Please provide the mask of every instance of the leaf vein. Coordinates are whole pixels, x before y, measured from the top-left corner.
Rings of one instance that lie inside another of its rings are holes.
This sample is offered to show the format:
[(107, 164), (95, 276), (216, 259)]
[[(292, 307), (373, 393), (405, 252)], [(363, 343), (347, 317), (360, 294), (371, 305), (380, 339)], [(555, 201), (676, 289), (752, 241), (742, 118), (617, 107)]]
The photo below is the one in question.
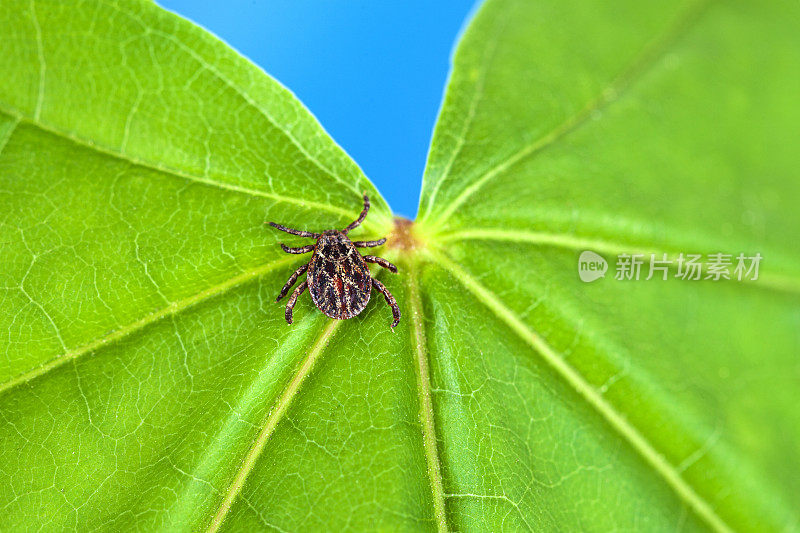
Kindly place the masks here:
[(325, 327), (310, 350), (308, 355), (264, 421), (263, 427), (244, 459), (241, 466), (228, 489), (224, 498), (217, 512), (208, 527), (208, 532), (213, 533), (219, 530), (233, 503), (239, 495), (249, 474), (252, 470), (278, 424), (285, 414), (305, 379), (313, 368), (316, 361), (337, 329), (343, 321), (331, 319)]
[(436, 429), (434, 419), (426, 336), (423, 323), (423, 308), (421, 303), (415, 268), (410, 265), (408, 274), (409, 302), (411, 309), (413, 344), (417, 361), (417, 384), (420, 407), (420, 419), (423, 430), (423, 444), (425, 452), (430, 485), (432, 493), (437, 528), (440, 533), (448, 531), (446, 516), (445, 495), (442, 478), (439, 454), (437, 447)]
[[(268, 192), (198, 176), (168, 166), (138, 158), (84, 139), (70, 132), (63, 131), (39, 121), (27, 117), (16, 109), (0, 104), (0, 112), (7, 114), (20, 122), (24, 122), (42, 131), (69, 141), (79, 146), (109, 157), (123, 161), (164, 174), (209, 186), (215, 188), (251, 196), (267, 198), (279, 202), (287, 203), (329, 212), (345, 217), (354, 217), (354, 212), (319, 202), (311, 201)], [(364, 226), (375, 227), (369, 221), (365, 221)]]
[(10, 140), (17, 128), (20, 123), (19, 119), (15, 117), (12, 117), (11, 125), (8, 129), (0, 138), (0, 154), (1, 156)]
[(451, 260), (439, 252), (431, 250), (429, 254), (434, 262), (451, 273), (454, 277), (528, 345), (560, 376), (662, 477), (670, 488), (701, 518), (716, 531), (727, 532), (733, 531), (714, 510), (680, 474), (676, 468), (620, 413), (575, 369), (566, 362), (563, 357), (547, 344), (541, 336), (518, 318), (514, 314), (495, 294), (481, 284)]
[[(361, 194), (356, 186), (341, 179), (327, 167), (322, 164), (318, 159), (311, 155), (289, 131), (280, 126), (276, 120), (248, 94), (236, 85), (218, 70), (181, 41), (176, 39), (173, 35), (145, 26), (143, 22), (131, 13), (124, 10), (119, 5), (105, 3), (110, 7), (134, 20), (145, 28), (147, 32), (161, 37), (172, 42), (204, 68), (243, 99), (246, 104), (254, 109), (260, 114), (271, 124), (285, 135), (290, 142), (309, 160), (322, 171), (357, 194)], [(288, 91), (282, 84), (281, 89)], [(278, 84), (277, 80), (273, 80)]]
[[(450, 156), (426, 203), (426, 212), (423, 217), (427, 216), (428, 208), (434, 205), (436, 197), (442, 185), (448, 178), (453, 164), (465, 145), (467, 133), (476, 115), (478, 104), (482, 98), (488, 69), (496, 50), (499, 38), (505, 25), (505, 19), (502, 24), (496, 23), (494, 34), (485, 47), (483, 58), (467, 112), (462, 122), (462, 126), (456, 140), (456, 144), (452, 151)], [(423, 182), (427, 178), (423, 176)]]
[(45, 87), (46, 67), (41, 29), (35, 9), (34, 0), (30, 0), (30, 7), (31, 18), (34, 28), (36, 41), (37, 53), (37, 57), (39, 65), (39, 76), (36, 101), (34, 113), (34, 119), (38, 119), (40, 115), (43, 104)]
[(270, 271), (292, 262), (294, 258), (287, 257), (244, 272), (225, 281), (181, 300), (176, 301), (129, 324), (125, 325), (106, 335), (68, 351), (46, 362), (42, 365), (0, 384), (0, 394), (40, 377), (70, 361), (77, 359), (100, 348), (121, 340), (161, 320), (178, 314), (203, 302), (226, 293), (253, 280)]
[[(640, 248), (622, 243), (593, 238), (587, 238), (557, 233), (517, 230), (487, 229), (469, 229), (456, 231), (438, 236), (441, 242), (469, 239), (513, 242), (556, 247), (576, 251), (589, 250), (614, 255), (623, 254), (641, 254), (645, 256), (652, 254), (659, 256), (666, 254), (670, 259), (682, 252), (675, 250), (665, 250), (660, 244), (646, 251)], [(767, 289), (788, 294), (800, 295), (800, 281), (790, 275), (782, 275), (769, 272), (759, 272), (758, 282), (747, 282), (747, 286), (752, 288)]]
[(576, 114), (570, 117), (548, 133), (534, 141), (492, 167), (462, 191), (444, 210), (432, 225), (440, 226), (470, 197), (483, 187), (486, 183), (496, 176), (501, 174), (517, 163), (550, 147), (570, 133), (585, 125), (593, 114), (620, 100), (635, 83), (666, 54), (672, 44), (699, 18), (699, 14), (712, 0), (698, 2), (681, 17), (678, 21), (663, 34), (651, 42), (631, 65), (625, 69), (593, 100)]

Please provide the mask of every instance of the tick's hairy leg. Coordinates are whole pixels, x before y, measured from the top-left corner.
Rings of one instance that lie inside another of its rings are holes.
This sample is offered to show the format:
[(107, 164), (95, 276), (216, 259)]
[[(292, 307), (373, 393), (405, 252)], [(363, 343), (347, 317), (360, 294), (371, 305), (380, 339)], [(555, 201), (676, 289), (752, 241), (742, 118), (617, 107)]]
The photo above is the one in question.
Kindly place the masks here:
[(363, 197), (364, 202), (364, 206), (359, 216), (355, 221), (350, 224), (342, 231), (345, 235), (351, 230), (359, 226), (363, 221), (366, 217), (370, 207), (370, 202), (368, 196), (365, 194)]
[(299, 296), (307, 289), (308, 285), (307, 281), (303, 281), (294, 291), (288, 300), (285, 313), (285, 317), (288, 324), (292, 324), (293, 320), (292, 317), (293, 309)]
[(385, 238), (371, 241), (353, 241), (353, 245), (357, 247), (374, 247), (379, 246), (385, 243), (387, 239)]
[(389, 291), (381, 282), (376, 279), (372, 278), (372, 284), (378, 291), (382, 293), (386, 301), (391, 307), (394, 320), (390, 326), (392, 328), (396, 327), (399, 322), (401, 317), (401, 313), (396, 301), (392, 294)]
[(370, 255), (365, 255), (367, 256), (362, 256), (365, 261), (370, 263), (374, 263), (379, 265), (385, 268), (394, 273), (397, 273), (397, 267), (385, 259), (384, 258)]
[(295, 235), (303, 237), (315, 238), (315, 239), (320, 237), (320, 234), (291, 228), (278, 224), (274, 222), (269, 222), (268, 224), (282, 231)]
[(291, 254), (302, 254), (314, 251), (314, 245), (313, 244), (300, 247), (290, 247), (280, 242), (280, 245), (284, 252)]
[(276, 299), (276, 302), (280, 301), (288, 292), (294, 284), (300, 275), (301, 275), (308, 270), (309, 266), (308, 262), (297, 269), (290, 277), (286, 283), (281, 290), (279, 295)]

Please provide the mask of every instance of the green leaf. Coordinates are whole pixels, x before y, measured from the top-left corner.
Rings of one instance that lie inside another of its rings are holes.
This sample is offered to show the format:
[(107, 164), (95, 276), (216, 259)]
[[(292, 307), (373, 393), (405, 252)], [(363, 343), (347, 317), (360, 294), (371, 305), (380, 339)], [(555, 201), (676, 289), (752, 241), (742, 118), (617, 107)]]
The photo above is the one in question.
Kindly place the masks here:
[[(799, 233), (796, 133), (800, 120), (800, 8), (796, 4), (735, 2), (666, 4), (488, 0), (460, 39), (425, 175), (418, 223), (393, 222), (388, 207), (362, 173), (287, 90), (204, 31), (146, 1), (12, 1), (1, 4), (0, 105), (0, 302), (0, 504), (7, 529), (338, 530), (342, 529), (539, 530), (791, 529), (798, 521), (800, 413), (800, 254), (790, 239)], [(379, 294), (354, 320), (329, 321), (303, 295), (290, 327), (274, 298), (290, 273), (307, 259), (281, 253), (277, 242), (301, 243), (264, 225), (269, 220), (314, 230), (343, 226), (358, 215), (361, 193), (370, 193), (374, 206), (356, 238), (391, 237), (381, 254), (401, 267), (397, 276), (374, 271), (399, 301), (404, 316), (393, 334), (389, 309)], [(680, 280), (620, 281), (613, 279), (613, 261), (618, 253), (682, 253), (763, 254), (757, 282)], [(576, 275), (578, 254), (593, 249), (612, 263), (605, 279), (583, 284)]]
[[(448, 511), (456, 528), (466, 528), (478, 516), (493, 530), (506, 511), (534, 528), (655, 530), (703, 525), (718, 529), (784, 529), (797, 523), (799, 447), (800, 256), (790, 240), (800, 232), (798, 158), (794, 142), (800, 121), (800, 42), (797, 30), (798, 6), (781, 4), (608, 2), (488, 2), (461, 41), (427, 165), (420, 220), (439, 249), (429, 273), (432, 325), (433, 386), (443, 391), (436, 404), (447, 493), (482, 495), (450, 498)], [(751, 283), (676, 280), (614, 281), (613, 258), (619, 253), (761, 253), (764, 257), (759, 279)], [(577, 258), (584, 249), (601, 253), (613, 264), (607, 278), (585, 285), (576, 276)], [(468, 341), (450, 335), (465, 330)]]

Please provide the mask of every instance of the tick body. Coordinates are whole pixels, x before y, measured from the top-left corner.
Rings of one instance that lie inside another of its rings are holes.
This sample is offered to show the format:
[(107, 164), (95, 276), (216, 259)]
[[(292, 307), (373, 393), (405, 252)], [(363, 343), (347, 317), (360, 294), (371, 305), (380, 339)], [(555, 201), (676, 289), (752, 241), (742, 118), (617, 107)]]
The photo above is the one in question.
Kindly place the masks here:
[(294, 272), (282, 289), (276, 301), (280, 301), (289, 291), (303, 273), (307, 273), (306, 280), (295, 288), (288, 300), (285, 315), (286, 321), (291, 325), (293, 309), (299, 296), (308, 288), (313, 302), (326, 316), (337, 319), (349, 319), (361, 313), (369, 301), (372, 287), (381, 292), (392, 310), (393, 320), (390, 327), (394, 328), (399, 322), (401, 314), (395, 299), (382, 283), (371, 277), (367, 263), (375, 263), (396, 274), (397, 268), (385, 259), (370, 255), (362, 256), (356, 248), (380, 246), (386, 242), (385, 238), (373, 241), (351, 241), (346, 234), (361, 224), (366, 217), (370, 206), (368, 196), (364, 195), (364, 207), (358, 218), (342, 230), (332, 229), (317, 233), (289, 228), (273, 222), (268, 223), (278, 229), (294, 235), (316, 239), (316, 243), (294, 248), (281, 244), (282, 249), (287, 253), (298, 254), (313, 252), (311, 259)]

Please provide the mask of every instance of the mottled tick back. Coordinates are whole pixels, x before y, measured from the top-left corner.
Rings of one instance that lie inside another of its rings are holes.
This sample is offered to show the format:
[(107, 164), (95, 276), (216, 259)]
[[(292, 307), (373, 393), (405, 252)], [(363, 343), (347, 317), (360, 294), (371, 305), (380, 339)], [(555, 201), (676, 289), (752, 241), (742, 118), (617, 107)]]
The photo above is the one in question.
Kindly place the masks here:
[(337, 319), (349, 319), (361, 313), (369, 301), (371, 292), (373, 286), (384, 295), (386, 302), (392, 307), (393, 321), (390, 327), (394, 328), (399, 322), (401, 314), (395, 299), (382, 283), (371, 277), (367, 263), (376, 263), (396, 274), (397, 268), (385, 259), (369, 255), (363, 256), (358, 252), (357, 247), (374, 247), (386, 243), (385, 238), (373, 241), (352, 241), (347, 237), (347, 233), (361, 224), (366, 217), (370, 206), (368, 196), (364, 195), (364, 207), (358, 218), (341, 231), (334, 229), (316, 233), (289, 228), (273, 222), (268, 223), (277, 229), (295, 235), (317, 239), (315, 244), (293, 248), (280, 243), (282, 248), (286, 253), (297, 254), (313, 252), (311, 260), (296, 270), (285, 284), (276, 300), (283, 298), (302, 274), (307, 272), (307, 277), (292, 293), (287, 303), (285, 316), (288, 323), (292, 324), (292, 312), (298, 297), (308, 288), (313, 302), (325, 315)]

